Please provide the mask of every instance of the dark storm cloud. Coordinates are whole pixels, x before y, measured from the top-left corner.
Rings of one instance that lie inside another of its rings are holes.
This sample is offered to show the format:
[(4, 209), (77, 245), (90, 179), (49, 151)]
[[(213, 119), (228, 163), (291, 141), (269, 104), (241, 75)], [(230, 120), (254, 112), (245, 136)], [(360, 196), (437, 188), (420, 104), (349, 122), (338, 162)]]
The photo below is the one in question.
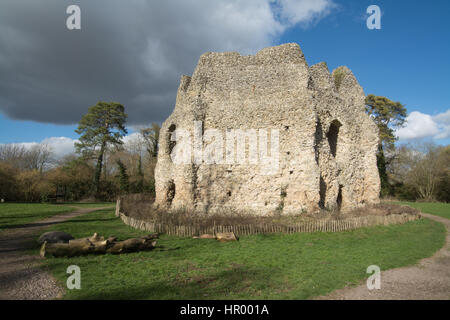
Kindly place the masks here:
[[(56, 123), (76, 123), (88, 108), (99, 100), (118, 101), (125, 105), (131, 124), (144, 124), (154, 121), (161, 121), (172, 111), (179, 79), (182, 74), (191, 74), (200, 55), (206, 51), (234, 50), (249, 54), (266, 45), (287, 26), (273, 17), (269, 0), (247, 0), (243, 1), (227, 0), (176, 0), (153, 1), (134, 0), (130, 1), (108, 0), (71, 1), (55, 0), (1, 0), (0, 5), (0, 111), (11, 118)], [(311, 0), (298, 0), (304, 5), (297, 8), (300, 12), (310, 10), (310, 14), (288, 24), (307, 20), (326, 11), (329, 1), (322, 0), (322, 6)], [(66, 7), (75, 3), (81, 7), (81, 30), (67, 30), (66, 25)], [(282, 0), (289, 4), (292, 0)]]

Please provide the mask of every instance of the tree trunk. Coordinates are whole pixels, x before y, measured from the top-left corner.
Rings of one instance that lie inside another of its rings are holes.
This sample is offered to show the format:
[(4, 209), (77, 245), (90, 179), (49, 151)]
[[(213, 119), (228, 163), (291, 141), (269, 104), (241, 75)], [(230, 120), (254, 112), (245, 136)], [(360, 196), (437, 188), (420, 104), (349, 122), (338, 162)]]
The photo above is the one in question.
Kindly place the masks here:
[(41, 257), (46, 257), (50, 256), (59, 257), (70, 257), (91, 254), (104, 254), (108, 253), (115, 254), (127, 253), (141, 251), (150, 250), (155, 247), (158, 238), (158, 234), (151, 234), (147, 236), (119, 241), (114, 237), (110, 237), (106, 239), (95, 234), (89, 238), (83, 238), (71, 240), (67, 243), (50, 243), (44, 242), (41, 248), (40, 253)]
[(103, 158), (106, 146), (106, 142), (104, 141), (101, 146), (100, 152), (98, 156), (95, 173), (94, 180), (94, 184), (96, 198), (98, 196), (100, 189), (100, 181), (103, 163)]
[(378, 151), (376, 156), (377, 158), (377, 165), (379, 173), (381, 190), (380, 191), (380, 196), (383, 197), (389, 194), (389, 184), (386, 169), (386, 164), (383, 147), (382, 143), (379, 143), (378, 147)]

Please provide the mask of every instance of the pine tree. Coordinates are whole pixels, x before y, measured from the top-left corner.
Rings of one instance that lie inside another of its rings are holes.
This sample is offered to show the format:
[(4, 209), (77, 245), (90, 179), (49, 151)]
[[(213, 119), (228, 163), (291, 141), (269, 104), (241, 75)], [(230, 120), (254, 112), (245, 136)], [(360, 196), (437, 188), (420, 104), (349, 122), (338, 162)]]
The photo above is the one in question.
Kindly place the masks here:
[(118, 147), (123, 144), (122, 138), (127, 132), (125, 125), (127, 115), (124, 111), (123, 105), (113, 102), (104, 102), (100, 101), (95, 105), (89, 108), (87, 113), (83, 116), (78, 125), (76, 132), (82, 136), (79, 139), (80, 143), (75, 143), (76, 151), (87, 158), (96, 158), (96, 166), (94, 178), (94, 189), (96, 195), (99, 195), (100, 181), (105, 153), (108, 146)]
[(402, 127), (406, 120), (407, 112), (405, 106), (399, 102), (395, 102), (385, 97), (384, 97), (371, 94), (366, 97), (366, 112), (371, 116), (378, 127), (380, 140), (377, 155), (377, 164), (379, 172), (381, 185), (381, 196), (384, 196), (390, 193), (390, 187), (386, 168), (392, 159), (386, 157), (386, 153), (388, 150), (391, 154), (394, 149), (397, 138), (394, 133), (396, 129)]

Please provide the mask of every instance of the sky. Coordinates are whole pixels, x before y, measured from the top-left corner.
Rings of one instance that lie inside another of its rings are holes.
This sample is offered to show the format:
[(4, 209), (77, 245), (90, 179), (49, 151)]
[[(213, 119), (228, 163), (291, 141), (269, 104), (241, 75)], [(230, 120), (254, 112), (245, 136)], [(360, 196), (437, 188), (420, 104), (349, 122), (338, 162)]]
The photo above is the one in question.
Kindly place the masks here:
[[(450, 1), (362, 0), (132, 0), (125, 2), (118, 0), (1, 0), (0, 5), (0, 144), (23, 143), (27, 146), (41, 142), (49, 144), (58, 156), (73, 152), (73, 142), (79, 136), (74, 132), (76, 124), (87, 109), (98, 101), (118, 101), (124, 105), (129, 116), (128, 125), (131, 136), (136, 128), (154, 122), (161, 123), (173, 110), (180, 77), (184, 74), (191, 75), (200, 55), (209, 51), (236, 51), (242, 54), (253, 54), (264, 47), (292, 42), (300, 45), (309, 65), (326, 61), (330, 71), (344, 64), (351, 69), (367, 94), (381, 95), (405, 104), (408, 111), (407, 125), (396, 132), (401, 143), (426, 139), (443, 145), (450, 143), (450, 18)], [(66, 26), (67, 6), (77, 4), (81, 10), (81, 30), (68, 30)], [(366, 21), (370, 14), (365, 11), (370, 5), (378, 5), (381, 10), (381, 29), (368, 30)]]

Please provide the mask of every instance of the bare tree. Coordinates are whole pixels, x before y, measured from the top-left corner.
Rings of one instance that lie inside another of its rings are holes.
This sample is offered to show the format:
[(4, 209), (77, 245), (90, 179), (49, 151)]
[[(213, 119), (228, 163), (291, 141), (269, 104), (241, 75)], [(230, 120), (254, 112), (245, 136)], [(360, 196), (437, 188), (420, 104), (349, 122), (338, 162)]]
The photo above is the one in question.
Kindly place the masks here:
[(141, 134), (144, 139), (144, 143), (147, 151), (150, 157), (152, 158), (156, 158), (158, 153), (158, 143), (160, 131), (160, 127), (158, 124), (154, 123), (150, 126), (152, 127), (146, 128), (141, 130)]
[(31, 147), (25, 154), (24, 160), (26, 169), (37, 170), (42, 173), (45, 168), (53, 161), (52, 153), (50, 147), (46, 144), (36, 144)]
[(24, 146), (19, 144), (3, 144), (5, 145), (0, 145), (0, 160), (4, 162), (7, 162), (13, 164), (19, 168), (21, 164), (23, 159), (26, 152), (26, 150)]
[(40, 143), (42, 144), (35, 144), (28, 148), (23, 145), (17, 144), (12, 144), (0, 145), (0, 161), (3, 161), (9, 163), (15, 167), (24, 170), (36, 170), (42, 173), (45, 168), (54, 161), (52, 152), (49, 145)]
[(437, 191), (442, 175), (442, 171), (446, 165), (442, 160), (444, 158), (440, 156), (441, 152), (441, 148), (432, 143), (420, 143), (422, 144), (417, 144), (410, 149), (408, 156), (410, 158), (405, 161), (406, 165), (409, 169), (405, 176), (405, 183), (411, 186), (416, 191), (420, 198), (427, 200), (435, 200), (436, 198)]

